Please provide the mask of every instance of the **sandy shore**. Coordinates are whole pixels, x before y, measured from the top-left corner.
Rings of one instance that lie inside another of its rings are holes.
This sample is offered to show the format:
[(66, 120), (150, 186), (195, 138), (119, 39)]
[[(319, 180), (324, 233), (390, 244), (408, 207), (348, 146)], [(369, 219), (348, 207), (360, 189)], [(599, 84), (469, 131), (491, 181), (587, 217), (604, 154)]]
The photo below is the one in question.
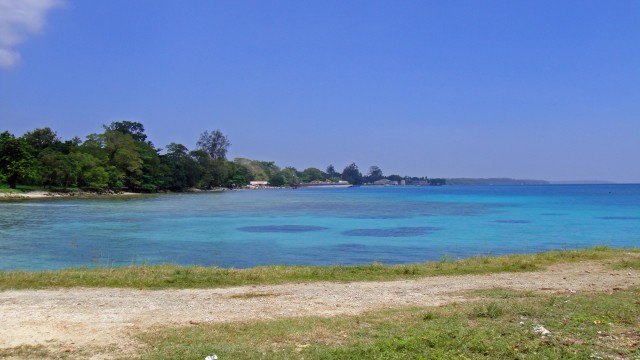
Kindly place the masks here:
[[(135, 353), (140, 347), (131, 335), (158, 326), (189, 326), (194, 323), (263, 320), (307, 315), (330, 316), (345, 314), (353, 315), (377, 309), (406, 306), (434, 306), (467, 300), (459, 291), (497, 287), (568, 294), (586, 291), (606, 291), (640, 285), (640, 271), (634, 270), (615, 271), (598, 262), (583, 262), (554, 266), (544, 271), (525, 273), (506, 273), (486, 275), (433, 277), (414, 280), (374, 282), (338, 283), (307, 283), (270, 286), (250, 286), (219, 289), (163, 290), (105, 289), (62, 289), (6, 291), (0, 293), (0, 348), (10, 348), (22, 345), (43, 345), (53, 350), (68, 349), (96, 349), (95, 358), (107, 358)], [(270, 295), (258, 297), (250, 296), (257, 293)]]
[(141, 195), (137, 193), (123, 192), (103, 193), (81, 192), (73, 192), (65, 193), (57, 192), (35, 191), (32, 192), (22, 193), (10, 193), (0, 192), (0, 200), (33, 199), (65, 198), (80, 197), (91, 197), (114, 196), (130, 196)]

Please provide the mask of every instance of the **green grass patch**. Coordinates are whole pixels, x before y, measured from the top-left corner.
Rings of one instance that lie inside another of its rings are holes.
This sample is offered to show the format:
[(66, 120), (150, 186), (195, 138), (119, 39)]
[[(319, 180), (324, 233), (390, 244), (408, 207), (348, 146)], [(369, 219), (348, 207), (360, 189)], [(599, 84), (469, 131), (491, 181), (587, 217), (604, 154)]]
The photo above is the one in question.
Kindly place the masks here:
[(34, 191), (47, 191), (43, 188), (38, 186), (18, 185), (17, 184), (16, 189), (14, 189), (10, 188), (8, 184), (4, 183), (0, 183), (0, 192), (3, 193), (13, 193), (20, 194), (29, 192)]
[[(435, 308), (409, 308), (378, 311), (359, 316), (341, 316), (329, 318), (313, 317), (221, 324), (205, 324), (152, 331), (140, 335), (138, 339), (147, 345), (140, 359), (202, 359), (209, 354), (217, 354), (220, 359), (474, 359), (576, 359), (601, 358), (634, 359), (640, 357), (640, 287), (608, 293), (589, 293), (544, 295), (522, 292), (520, 298), (515, 291), (508, 297), (476, 302), (457, 303)], [(552, 333), (549, 337), (533, 333), (535, 325), (542, 325)]]
[(532, 291), (519, 290), (504, 288), (493, 288), (489, 289), (481, 289), (461, 292), (460, 294), (470, 297), (479, 298), (501, 299), (520, 298), (524, 297), (535, 296), (535, 293)]
[(18, 347), (0, 349), (0, 358), (5, 359), (86, 359), (90, 358), (97, 353), (98, 354), (104, 352), (113, 351), (113, 348), (106, 347), (106, 348), (87, 347), (79, 350), (77, 347), (67, 347), (39, 345), (23, 345)]
[(555, 263), (592, 260), (624, 261), (637, 258), (639, 250), (600, 248), (591, 249), (554, 251), (536, 254), (489, 257), (483, 256), (454, 261), (450, 260), (416, 264), (398, 265), (385, 265), (378, 263), (354, 266), (268, 266), (245, 269), (231, 269), (195, 266), (184, 267), (173, 265), (152, 265), (117, 267), (81, 268), (51, 271), (16, 271), (0, 272), (0, 290), (9, 289), (76, 287), (107, 287), (153, 289), (180, 288), (209, 288), (251, 285), (325, 281), (340, 282), (393, 280), (445, 275), (482, 274), (502, 272), (518, 272), (539, 270)]
[(636, 254), (636, 256), (627, 257), (618, 261), (613, 264), (613, 268), (617, 270), (627, 269), (631, 269), (640, 270), (640, 254)]

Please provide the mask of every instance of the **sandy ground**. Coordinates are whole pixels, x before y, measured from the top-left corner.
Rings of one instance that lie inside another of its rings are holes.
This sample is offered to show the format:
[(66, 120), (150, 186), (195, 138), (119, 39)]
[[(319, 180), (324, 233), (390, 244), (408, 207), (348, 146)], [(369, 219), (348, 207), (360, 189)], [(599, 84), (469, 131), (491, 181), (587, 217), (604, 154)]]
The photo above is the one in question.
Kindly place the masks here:
[(108, 196), (123, 196), (140, 195), (136, 193), (123, 192), (103, 194), (92, 193), (88, 192), (75, 192), (65, 193), (57, 192), (35, 191), (31, 192), (21, 193), (10, 193), (0, 192), (0, 200), (11, 200), (34, 199), (62, 198), (77, 197), (85, 197)]
[[(191, 326), (196, 323), (270, 319), (307, 315), (330, 316), (342, 314), (357, 314), (376, 309), (405, 306), (434, 306), (466, 300), (459, 291), (497, 287), (548, 292), (566, 292), (603, 291), (640, 285), (640, 271), (634, 270), (615, 271), (600, 263), (584, 262), (558, 265), (540, 272), (463, 276), (447, 276), (398, 281), (339, 283), (306, 283), (269, 286), (253, 286), (218, 289), (174, 290), (94, 289), (66, 289), (2, 291), (0, 297), (0, 348), (10, 348), (22, 345), (44, 345), (54, 350), (67, 349), (73, 351), (89, 348), (102, 349), (95, 353), (94, 358), (133, 354), (139, 347), (132, 335), (159, 325), (172, 326)], [(253, 296), (256, 294), (269, 294), (269, 296)]]

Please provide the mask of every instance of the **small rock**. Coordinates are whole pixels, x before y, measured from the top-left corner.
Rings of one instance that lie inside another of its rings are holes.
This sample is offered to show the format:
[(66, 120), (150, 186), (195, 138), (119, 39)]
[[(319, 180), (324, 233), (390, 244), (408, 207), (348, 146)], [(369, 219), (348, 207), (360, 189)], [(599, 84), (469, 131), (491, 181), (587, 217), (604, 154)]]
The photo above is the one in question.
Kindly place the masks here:
[(218, 360), (218, 356), (214, 354), (212, 355), (206, 356), (204, 360)]
[(536, 325), (533, 330), (533, 333), (541, 335), (543, 337), (550, 336), (551, 334), (552, 333), (548, 330), (542, 325)]

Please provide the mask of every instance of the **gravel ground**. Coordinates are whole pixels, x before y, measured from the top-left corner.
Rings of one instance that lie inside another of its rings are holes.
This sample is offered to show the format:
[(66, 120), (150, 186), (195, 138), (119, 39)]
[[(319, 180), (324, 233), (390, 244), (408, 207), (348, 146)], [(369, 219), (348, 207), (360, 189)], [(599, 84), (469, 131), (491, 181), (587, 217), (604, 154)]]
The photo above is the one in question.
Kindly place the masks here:
[(459, 276), (446, 276), (397, 281), (338, 283), (304, 283), (267, 286), (250, 286), (218, 289), (150, 290), (94, 288), (0, 291), (0, 350), (25, 345), (42, 345), (57, 351), (61, 349), (102, 349), (95, 352), (94, 358), (107, 358), (135, 353), (140, 346), (131, 335), (158, 326), (189, 326), (196, 323), (270, 319), (308, 315), (329, 316), (344, 314), (357, 314), (376, 309), (406, 306), (436, 306), (467, 299), (460, 295), (460, 291), (498, 287), (549, 292), (601, 291), (640, 285), (640, 271), (634, 270), (615, 271), (598, 262), (583, 262), (557, 265), (538, 272)]

